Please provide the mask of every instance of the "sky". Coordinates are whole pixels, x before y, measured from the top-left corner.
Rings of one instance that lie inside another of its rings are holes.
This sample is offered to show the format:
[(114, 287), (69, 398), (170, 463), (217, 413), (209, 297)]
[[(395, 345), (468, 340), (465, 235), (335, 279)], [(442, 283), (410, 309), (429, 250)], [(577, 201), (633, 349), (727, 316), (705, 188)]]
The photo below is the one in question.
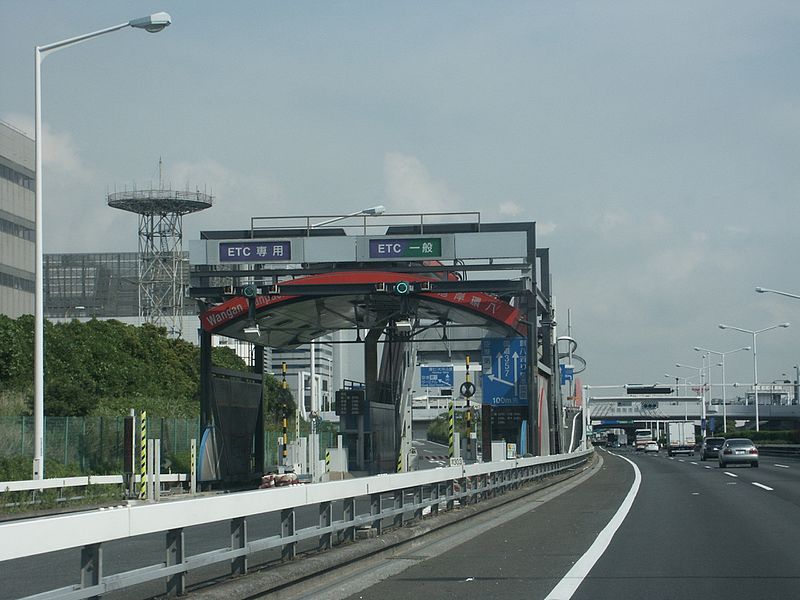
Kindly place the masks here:
[[(717, 328), (719, 322), (754, 331), (787, 321), (793, 324), (757, 336), (759, 382), (793, 377), (800, 358), (800, 299), (754, 292), (756, 285), (800, 295), (798, 248), (800, 169), (800, 3), (773, 1), (626, 2), (408, 1), (277, 2), (0, 0), (0, 119), (33, 136), (34, 48), (164, 10), (174, 23), (158, 35), (127, 28), (48, 55), (42, 66), (44, 153), (44, 249), (46, 253), (136, 251), (137, 216), (106, 207), (106, 194), (117, 189), (158, 185), (158, 161), (163, 159), (164, 181), (173, 189), (207, 190), (215, 196), (214, 208), (184, 218), (184, 240), (198, 239), (199, 230), (248, 228), (253, 216), (344, 214), (381, 203), (391, 212), (480, 211), (482, 222), (537, 222), (537, 245), (550, 248), (559, 335), (566, 335), (567, 311), (571, 313), (571, 333), (589, 367), (580, 376), (584, 384), (673, 383), (676, 377), (698, 380), (698, 370), (674, 364), (702, 365), (700, 347), (725, 352), (753, 344), (751, 335)], [(726, 356), (726, 382), (753, 383), (753, 353), (742, 350)], [(711, 382), (720, 383), (720, 369), (714, 368)]]

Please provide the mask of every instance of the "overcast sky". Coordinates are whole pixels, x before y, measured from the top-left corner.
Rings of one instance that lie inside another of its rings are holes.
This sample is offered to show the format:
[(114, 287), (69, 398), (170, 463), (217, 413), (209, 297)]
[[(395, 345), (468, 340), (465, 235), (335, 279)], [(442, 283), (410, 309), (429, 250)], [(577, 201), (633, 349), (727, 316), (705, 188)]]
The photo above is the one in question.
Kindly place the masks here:
[[(800, 294), (798, 250), (800, 167), (800, 2), (698, 2), (437, 2), (81, 1), (1, 0), (0, 5), (0, 119), (33, 135), (34, 48), (161, 10), (171, 13), (173, 25), (157, 35), (129, 28), (50, 55), (43, 63), (43, 115), (45, 135), (45, 252), (136, 251), (137, 217), (106, 207), (104, 194), (116, 187), (157, 185), (159, 156), (171, 187), (214, 190), (215, 207), (184, 219), (184, 240), (197, 239), (200, 229), (248, 228), (251, 216), (346, 213), (383, 203), (389, 212), (481, 211), (483, 221), (537, 221), (538, 245), (550, 248), (560, 335), (566, 334), (566, 309), (572, 309), (573, 333), (590, 368), (581, 377), (589, 384), (647, 383), (696, 374), (674, 363), (701, 365), (696, 345), (724, 352), (753, 343), (750, 335), (717, 329), (720, 321), (753, 331), (789, 320), (793, 326), (758, 335), (758, 370), (761, 383), (793, 374), (800, 357), (800, 300), (753, 291), (757, 285)], [(727, 382), (753, 383), (752, 353), (738, 352), (726, 358)]]

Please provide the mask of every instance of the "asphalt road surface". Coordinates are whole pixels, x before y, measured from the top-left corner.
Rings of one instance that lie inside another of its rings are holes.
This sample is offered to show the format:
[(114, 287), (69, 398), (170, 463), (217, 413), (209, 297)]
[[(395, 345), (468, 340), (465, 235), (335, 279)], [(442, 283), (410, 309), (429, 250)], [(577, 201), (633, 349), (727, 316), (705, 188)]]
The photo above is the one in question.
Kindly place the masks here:
[[(530, 500), (530, 511), (431, 558), (415, 557), (414, 549), (407, 554), (408, 569), (357, 592), (357, 580), (339, 588), (353, 600), (384, 600), (417, 597), (466, 600), (492, 598), (582, 600), (639, 598), (673, 600), (680, 598), (712, 598), (760, 600), (800, 598), (800, 462), (761, 456), (761, 468), (737, 467), (721, 469), (714, 463), (702, 463), (694, 458), (668, 458), (665, 453), (645, 455), (623, 450), (615, 455), (602, 450), (603, 467), (587, 481), (545, 504)], [(614, 516), (625, 517), (584, 577), (567, 581), (567, 593), (550, 595), (574, 565), (584, 556)], [(635, 469), (622, 455), (637, 466), (641, 474), (640, 486), (626, 515), (617, 512), (635, 482)]]

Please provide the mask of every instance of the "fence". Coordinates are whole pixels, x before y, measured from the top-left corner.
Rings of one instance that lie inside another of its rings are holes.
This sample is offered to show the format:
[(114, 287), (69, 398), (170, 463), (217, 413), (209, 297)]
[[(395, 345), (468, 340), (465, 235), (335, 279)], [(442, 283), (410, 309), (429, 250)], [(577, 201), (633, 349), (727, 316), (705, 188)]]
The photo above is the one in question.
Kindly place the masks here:
[[(44, 417), (44, 458), (47, 463), (69, 466), (81, 473), (121, 473), (123, 466), (124, 417)], [(188, 463), (179, 467), (188, 472), (191, 438), (199, 439), (199, 419), (148, 417), (148, 437), (161, 440), (162, 456), (174, 462), (179, 457)], [(0, 459), (22, 456), (33, 457), (34, 419), (29, 416), (0, 417)], [(278, 442), (281, 437), (280, 432), (266, 431), (265, 436), (265, 458), (267, 466), (278, 464)], [(320, 459), (324, 459), (325, 448), (336, 446), (336, 434), (323, 431), (320, 435)], [(288, 441), (295, 439), (293, 427)], [(307, 429), (307, 424), (302, 423), (301, 432)]]

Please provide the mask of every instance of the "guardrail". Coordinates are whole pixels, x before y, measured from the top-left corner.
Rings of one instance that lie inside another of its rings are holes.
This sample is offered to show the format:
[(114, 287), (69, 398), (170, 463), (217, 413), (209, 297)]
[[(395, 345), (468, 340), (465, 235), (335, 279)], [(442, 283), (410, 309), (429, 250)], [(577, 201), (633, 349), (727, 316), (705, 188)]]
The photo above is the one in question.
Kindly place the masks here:
[[(187, 572), (198, 568), (221, 563), (230, 563), (230, 575), (244, 575), (247, 571), (247, 558), (251, 553), (280, 548), (283, 560), (296, 557), (298, 541), (316, 538), (321, 551), (332, 547), (334, 534), (339, 534), (342, 540), (355, 541), (357, 528), (368, 527), (378, 536), (384, 531), (384, 519), (391, 519), (392, 527), (399, 527), (408, 521), (421, 519), (427, 508), (433, 516), (445, 510), (504, 493), (528, 482), (571, 469), (586, 462), (593, 450), (586, 450), (568, 454), (475, 464), (333, 482), (276, 488), (151, 504), (137, 503), (103, 510), (0, 524), (0, 539), (16, 541), (12, 544), (0, 544), (0, 562), (69, 548), (81, 548), (80, 583), (27, 597), (31, 600), (88, 598), (147, 582), (166, 579), (167, 595), (185, 594)], [(102, 543), (153, 533), (165, 533), (166, 561), (127, 572), (103, 576)], [(183, 528), (220, 521), (230, 521), (230, 534), (222, 548), (186, 557)], [(247, 517), (280, 511), (279, 530), (258, 539), (248, 539)], [(318, 506), (319, 523), (298, 530), (295, 510), (312, 505)], [(356, 514), (356, 499), (369, 499), (369, 513)], [(341, 518), (334, 519), (333, 502), (341, 503)], [(387, 495), (392, 500), (384, 507)]]
[(800, 445), (764, 445), (756, 444), (760, 455), (778, 457), (795, 457), (800, 458)]
[[(39, 491), (47, 489), (57, 489), (88, 486), (93, 485), (109, 485), (124, 484), (123, 475), (96, 475), (94, 476), (80, 476), (60, 478), (51, 478), (40, 480), (0, 481), (0, 492)], [(186, 482), (190, 477), (185, 474), (160, 474), (161, 483), (180, 482)], [(137, 473), (134, 477), (136, 482), (141, 481), (141, 476)]]

